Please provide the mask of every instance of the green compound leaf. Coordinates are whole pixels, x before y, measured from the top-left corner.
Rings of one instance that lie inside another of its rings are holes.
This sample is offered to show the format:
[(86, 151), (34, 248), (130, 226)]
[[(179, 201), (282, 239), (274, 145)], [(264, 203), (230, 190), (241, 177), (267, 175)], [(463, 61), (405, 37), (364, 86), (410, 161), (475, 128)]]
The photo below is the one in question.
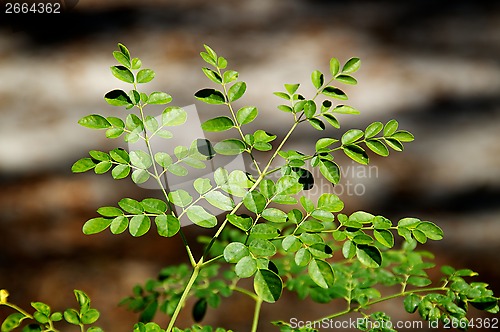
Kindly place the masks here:
[(331, 161), (327, 160), (320, 160), (320, 171), (323, 176), (330, 182), (334, 184), (338, 184), (339, 183), (341, 174), (339, 166), (335, 163)]
[(141, 201), (141, 204), (146, 212), (159, 214), (164, 213), (167, 211), (167, 204), (162, 200), (154, 198), (146, 198)]
[(80, 323), (79, 313), (74, 309), (66, 309), (63, 315), (65, 320), (69, 323), (75, 325), (79, 325)]
[(294, 259), (295, 263), (299, 266), (306, 266), (310, 261), (312, 256), (310, 252), (305, 248), (300, 248), (295, 254)]
[(136, 105), (140, 102), (140, 94), (139, 92), (135, 90), (131, 90), (129, 93), (129, 96), (132, 101), (133, 104)]
[(122, 198), (118, 203), (119, 206), (125, 211), (131, 214), (141, 214), (145, 211), (144, 210), (143, 206), (137, 201), (133, 199), (129, 198)]
[(330, 125), (335, 128), (340, 128), (340, 125), (337, 119), (331, 114), (323, 114), (323, 116)]
[(161, 166), (164, 168), (168, 168), (172, 163), (172, 157), (168, 154), (164, 152), (157, 152), (154, 157), (155, 161)]
[(316, 89), (320, 89), (323, 86), (324, 82), (324, 75), (318, 70), (316, 70), (312, 72), (311, 76), (311, 80), (313, 85)]
[(129, 153), (130, 161), (132, 165), (138, 168), (142, 169), (146, 169), (152, 166), (152, 160), (149, 154), (144, 151), (140, 150), (134, 150)]
[(4, 321), (1, 326), (1, 331), (4, 332), (9, 332), (20, 326), (21, 322), (28, 317), (24, 315), (21, 313), (15, 312), (17, 313), (10, 314)]
[(136, 215), (130, 219), (129, 226), (129, 231), (131, 235), (135, 237), (139, 237), (147, 233), (149, 230), (151, 226), (151, 221), (149, 217), (145, 215)]
[(129, 219), (124, 216), (119, 216), (115, 218), (111, 221), (110, 227), (110, 231), (114, 234), (120, 234), (124, 232), (127, 228), (129, 224)]
[(245, 256), (239, 260), (235, 267), (235, 271), (236, 275), (240, 278), (246, 278), (250, 277), (256, 273), (257, 269), (257, 263), (255, 259), (253, 257), (249, 256)]
[(398, 128), (399, 123), (395, 120), (393, 119), (389, 121), (388, 121), (384, 127), (383, 132), (384, 137), (389, 137), (395, 133)]
[(375, 136), (382, 131), (382, 130), (384, 126), (382, 123), (377, 121), (378, 122), (374, 122), (367, 126), (366, 130), (365, 131), (365, 138), (367, 139), (371, 138)]
[(435, 224), (430, 222), (425, 221), (420, 223), (419, 223), (416, 229), (423, 233), (428, 238), (432, 240), (442, 240), (444, 234), (441, 228), (436, 225)]
[(403, 130), (399, 130), (392, 134), (390, 137), (397, 140), (397, 141), (404, 142), (412, 142), (414, 139), (414, 135), (407, 131)]
[(127, 68), (124, 66), (112, 66), (110, 68), (113, 75), (120, 80), (129, 83), (134, 83), (134, 76), (132, 72)]
[(366, 141), (366, 144), (369, 149), (375, 153), (381, 156), (386, 157), (389, 155), (389, 151), (386, 145), (379, 140), (377, 139), (371, 139)]
[(170, 202), (177, 206), (181, 207), (185, 207), (189, 205), (193, 200), (192, 196), (186, 191), (182, 189), (178, 189), (180, 190), (173, 191), (169, 193), (168, 194), (168, 198)]
[(167, 237), (171, 237), (175, 235), (180, 229), (180, 221), (175, 216), (171, 215), (160, 215), (155, 218), (155, 222), (157, 229), (158, 234), (161, 236)]
[(89, 150), (89, 155), (93, 158), (100, 161), (109, 161), (110, 159), (109, 155), (106, 153), (101, 151), (95, 150), (91, 150), (90, 152)]
[(217, 220), (215, 216), (207, 212), (203, 207), (195, 205), (191, 205), (186, 211), (186, 213), (189, 219), (195, 224), (202, 227), (207, 228), (211, 228), (216, 226), (217, 224)]
[(344, 206), (344, 204), (337, 195), (328, 193), (324, 193), (319, 197), (317, 206), (318, 208), (319, 209), (331, 212), (338, 212), (342, 210)]
[(279, 230), (275, 227), (270, 224), (258, 224), (254, 226), (253, 226), (250, 233), (253, 238), (266, 239), (271, 239), (275, 238), (280, 235), (279, 234)]
[(157, 92), (155, 91), (150, 94), (147, 100), (147, 103), (157, 105), (170, 103), (172, 101), (172, 97), (168, 94), (164, 92)]
[(41, 302), (31, 302), (31, 306), (37, 310), (37, 311), (47, 317), (50, 316), (51, 312), (51, 311), (50, 307), (46, 304)]
[(105, 206), (107, 207), (101, 207), (97, 209), (97, 213), (105, 217), (114, 217), (123, 215), (123, 211), (118, 208), (109, 206)]
[(357, 251), (356, 245), (350, 240), (346, 240), (348, 241), (345, 241), (342, 247), (342, 253), (344, 257), (344, 258), (349, 259), (353, 258), (356, 254), (356, 249)]
[(137, 83), (147, 83), (154, 79), (155, 75), (155, 73), (153, 70), (149, 69), (141, 69), (137, 74)]
[(421, 301), (421, 297), (415, 294), (410, 294), (406, 296), (403, 302), (405, 310), (409, 313), (413, 313), (417, 310), (418, 306)]
[(228, 216), (227, 214), (227, 219), (231, 224), (240, 229), (246, 232), (250, 229), (253, 223), (253, 220), (249, 217), (244, 217), (231, 214), (229, 214)]
[(244, 82), (236, 82), (228, 91), (228, 97), (230, 102), (236, 101), (237, 100), (242, 97), (246, 90), (246, 83)]
[(117, 180), (125, 178), (129, 175), (131, 168), (130, 166), (126, 165), (118, 165), (114, 167), (112, 171), (112, 177)]
[(119, 43), (117, 44), (120, 51), (127, 59), (130, 59), (130, 53), (126, 46), (121, 43)]
[(242, 125), (247, 124), (251, 122), (256, 118), (258, 114), (258, 110), (256, 107), (250, 106), (240, 108), (237, 112), (236, 117), (239, 124)]
[(203, 67), (202, 70), (207, 77), (208, 78), (215, 83), (220, 84), (222, 83), (222, 79), (220, 75), (216, 72), (213, 70), (206, 67)]
[(335, 79), (340, 82), (345, 83), (343, 84), (355, 85), (358, 83), (356, 79), (354, 77), (347, 75), (338, 75)]
[(158, 130), (159, 124), (158, 125), (158, 120), (156, 120), (156, 118), (151, 117), (153, 116), (148, 115), (145, 120), (144, 123), (144, 128), (145, 126), (147, 131), (148, 130), (153, 133)]
[(121, 64), (128, 68), (130, 68), (131, 67), (130, 56), (128, 56), (119, 51), (114, 51), (113, 54), (114, 58)]
[(204, 178), (198, 178), (193, 182), (193, 186), (197, 192), (201, 195), (209, 191), (212, 187), (210, 179)]
[(123, 164), (127, 164), (131, 161), (130, 160), (128, 152), (120, 148), (115, 148), (117, 149), (111, 150), (109, 154), (111, 158), (119, 163)]
[(229, 263), (236, 263), (241, 259), (244, 257), (249, 255), (249, 249), (243, 243), (235, 242), (234, 242), (227, 245), (223, 252), (224, 259)]
[(104, 98), (108, 104), (112, 105), (113, 106), (123, 106), (130, 107), (133, 105), (132, 101), (126, 92), (122, 90), (112, 90), (105, 94)]
[(224, 104), (226, 101), (224, 95), (221, 91), (213, 89), (208, 88), (197, 91), (194, 96), (199, 100), (204, 102), (208, 104), (215, 104), (213, 105)]
[(356, 72), (360, 67), (361, 63), (360, 59), (358, 58), (352, 58), (347, 61), (342, 69), (342, 73), (348, 74)]
[(308, 268), (308, 273), (311, 278), (316, 284), (322, 288), (329, 288), (334, 286), (335, 279), (333, 270), (330, 264), (323, 260), (318, 259), (314, 259), (309, 262)]
[(318, 140), (315, 145), (315, 149), (317, 152), (325, 150), (327, 150), (328, 147), (338, 141), (337, 139), (329, 138), (322, 138)]
[(344, 114), (360, 114), (360, 111), (350, 106), (346, 105), (339, 105), (330, 111), (333, 113)]
[(334, 216), (331, 212), (323, 210), (317, 209), (313, 211), (311, 215), (312, 217), (323, 222), (331, 222), (334, 220)]
[(373, 232), (375, 240), (379, 243), (388, 248), (392, 248), (394, 245), (394, 236), (391, 231), (385, 230), (376, 230), (376, 228)]
[(274, 272), (270, 270), (264, 269), (259, 269), (256, 273), (254, 280), (254, 289), (256, 294), (264, 301), (269, 303), (273, 303), (277, 301), (280, 297), (283, 289), (283, 284), (281, 278)]
[(82, 158), (73, 164), (71, 169), (73, 173), (80, 173), (85, 172), (92, 169), (96, 166), (96, 163), (90, 158)]
[(363, 224), (367, 224), (372, 222), (375, 217), (374, 215), (364, 211), (356, 211), (349, 216), (349, 221)]
[(224, 72), (223, 76), (223, 80), (225, 84), (230, 83), (234, 81), (238, 78), (239, 74), (237, 71), (232, 70), (228, 70)]
[(106, 118), (100, 115), (96, 114), (91, 114), (93, 115), (88, 115), (82, 118), (78, 121), (79, 124), (85, 127), (93, 129), (106, 129), (111, 127), (112, 126)]
[(298, 182), (298, 179), (290, 175), (285, 175), (280, 178), (277, 182), (275, 186), (276, 191), (275, 194), (276, 196), (285, 195), (294, 195), (298, 193), (303, 189), (303, 185), (302, 184)]
[(100, 314), (98, 310), (94, 309), (89, 309), (82, 315), (81, 320), (82, 324), (92, 324), (96, 322), (99, 318)]
[(313, 118), (317, 108), (315, 102), (311, 100), (308, 100), (304, 105), (304, 115), (305, 115), (307, 119), (309, 119)]
[(369, 162), (369, 158), (364, 149), (363, 149), (359, 146), (355, 144), (351, 144), (353, 145), (347, 145), (342, 148), (342, 149), (347, 156), (353, 160), (363, 165), (367, 165)]
[(243, 141), (236, 139), (227, 139), (222, 141), (215, 144), (214, 149), (217, 153), (224, 155), (236, 155), (240, 154), (245, 151), (246, 147), (245, 143)]
[(210, 132), (219, 132), (228, 130), (236, 126), (235, 125), (233, 121), (233, 120), (228, 117), (224, 116), (220, 116), (212, 119), (210, 119), (201, 124), (201, 128), (205, 131)]
[(112, 221), (112, 219), (103, 218), (101, 217), (97, 217), (99, 218), (94, 218), (87, 221), (84, 225), (82, 229), (83, 233), (87, 235), (95, 234), (100, 232), (104, 230), (109, 227)]
[(255, 256), (265, 257), (269, 257), (275, 255), (277, 251), (277, 250), (273, 243), (268, 240), (264, 239), (254, 239), (250, 242), (249, 247), (249, 249), (251, 253)]
[(141, 184), (145, 182), (150, 178), (150, 174), (147, 170), (141, 169), (136, 169), (138, 170), (134, 170), (131, 176), (132, 181), (137, 184)]
[(187, 118), (187, 114), (185, 110), (179, 107), (178, 107), (170, 106), (172, 107), (168, 107), (163, 111), (162, 116), (162, 125), (165, 126), (176, 126), (181, 125), (185, 123)]
[(232, 199), (218, 191), (213, 191), (206, 193), (204, 196), (207, 201), (208, 202), (215, 207), (221, 210), (226, 211), (231, 211), (234, 207), (234, 203)]
[(357, 141), (364, 136), (364, 132), (358, 129), (350, 129), (342, 136), (341, 141), (343, 145), (348, 145), (353, 143)]
[(267, 220), (273, 222), (278, 223), (282, 223), (286, 222), (287, 218), (287, 214), (284, 212), (278, 209), (274, 208), (267, 208), (262, 211), (262, 217)]
[(138, 58), (133, 58), (131, 62), (131, 65), (132, 69), (136, 70), (140, 69), (142, 65), (142, 61)]
[(341, 89), (331, 86), (327, 86), (322, 90), (322, 94), (326, 95), (326, 96), (341, 100), (346, 100), (349, 98), (348, 97)]
[(301, 84), (284, 84), (285, 88), (289, 94), (290, 93), (292, 95), (297, 91), (300, 85)]
[(312, 127), (317, 130), (321, 130), (319, 131), (325, 130), (325, 128), (326, 128), (324, 124), (321, 120), (314, 118), (312, 118), (307, 120)]
[(339, 60), (334, 57), (333, 56), (330, 60), (330, 65), (329, 67), (331, 75), (335, 77), (338, 73), (340, 69), (340, 65)]
[(356, 253), (359, 261), (364, 265), (371, 268), (376, 268), (380, 266), (382, 262), (382, 257), (381, 253), (377, 247), (369, 245), (357, 245)]
[(98, 174), (103, 174), (110, 170), (112, 166), (112, 163), (109, 161), (103, 161), (99, 163), (98, 163), (94, 169), (95, 173)]
[(292, 235), (289, 235), (283, 239), (282, 244), (282, 248), (287, 252), (295, 252), (301, 248), (302, 247), (302, 243), (300, 241), (296, 236)]
[(390, 138), (385, 138), (385, 141), (387, 145), (396, 151), (400, 152), (404, 150), (404, 147), (401, 142), (393, 138), (389, 137)]
[(264, 209), (266, 205), (266, 200), (264, 196), (260, 193), (257, 191), (251, 191), (253, 192), (249, 192), (243, 197), (243, 202), (246, 208), (252, 212), (257, 213), (261, 213)]

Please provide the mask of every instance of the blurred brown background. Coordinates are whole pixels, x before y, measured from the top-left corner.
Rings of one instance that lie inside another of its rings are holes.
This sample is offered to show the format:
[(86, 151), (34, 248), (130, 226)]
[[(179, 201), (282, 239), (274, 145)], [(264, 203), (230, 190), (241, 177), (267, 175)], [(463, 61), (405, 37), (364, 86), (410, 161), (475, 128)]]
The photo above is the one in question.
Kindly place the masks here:
[[(133, 285), (155, 275), (165, 265), (185, 261), (178, 238), (167, 240), (151, 234), (135, 239), (128, 234), (84, 236), (80, 228), (102, 205), (113, 205), (124, 196), (142, 198), (152, 193), (138, 188), (129, 180), (113, 181), (109, 175), (70, 174), (71, 164), (92, 149), (109, 149), (126, 143), (106, 140), (102, 132), (93, 132), (77, 125), (78, 118), (91, 113), (111, 115), (124, 111), (107, 105), (102, 98), (105, 92), (121, 86), (109, 72), (117, 42), (122, 42), (158, 75), (147, 89), (170, 92), (176, 105), (183, 106), (195, 103), (202, 117), (217, 114), (216, 108), (199, 103), (192, 96), (195, 91), (210, 84), (199, 68), (204, 64), (198, 55), (204, 43), (211, 45), (249, 85), (243, 104), (258, 106), (262, 117), (252, 127), (263, 126), (267, 131), (281, 135), (290, 127), (289, 115), (276, 110), (279, 101), (271, 92), (282, 90), (283, 83), (302, 82), (304, 95), (311, 91), (308, 75), (316, 68), (327, 72), (329, 58), (334, 55), (343, 62), (353, 56), (362, 58), (362, 68), (356, 75), (360, 85), (347, 88), (351, 105), (361, 109), (362, 115), (341, 117), (341, 131), (318, 132), (304, 126), (288, 144), (306, 152), (317, 138), (339, 134), (351, 127), (364, 129), (371, 121), (398, 118), (401, 127), (412, 131), (417, 138), (401, 153), (391, 153), (390, 159), (372, 157), (373, 172), (368, 176), (346, 159), (343, 164), (351, 171), (343, 180), (345, 211), (366, 210), (396, 220), (407, 215), (434, 221), (445, 230), (445, 240), (425, 246), (436, 253), (438, 263), (478, 270), (481, 280), (491, 284), (496, 293), (500, 293), (498, 252), (500, 233), (500, 6), (499, 2), (459, 1), (380, 1), (260, 0), (234, 1), (168, 0), (118, 1), (81, 0), (71, 10), (51, 15), (4, 15), (0, 16), (0, 285), (11, 292), (11, 300), (27, 308), (32, 300), (46, 301), (56, 309), (74, 305), (73, 288), (82, 289), (90, 295), (94, 304), (103, 314), (99, 324), (108, 331), (130, 331), (136, 317), (116, 304), (129, 293)], [(335, 310), (335, 306), (304, 305), (291, 293), (275, 306), (264, 305), (260, 331), (275, 331), (267, 321), (298, 316), (302, 319), (315, 319)], [(244, 297), (235, 296), (216, 311), (209, 308), (206, 322), (241, 331), (249, 330), (253, 307)], [(418, 316), (401, 313), (400, 300), (381, 308), (395, 309), (393, 319), (417, 320)], [(201, 232), (192, 226), (185, 230), (193, 240)], [(182, 324), (192, 324), (187, 311)]]

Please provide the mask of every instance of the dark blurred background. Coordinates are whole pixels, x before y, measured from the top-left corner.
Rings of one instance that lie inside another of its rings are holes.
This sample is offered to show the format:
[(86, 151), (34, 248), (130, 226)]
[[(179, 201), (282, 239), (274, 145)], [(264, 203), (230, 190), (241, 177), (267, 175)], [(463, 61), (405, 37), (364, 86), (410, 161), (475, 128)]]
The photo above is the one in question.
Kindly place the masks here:
[[(210, 84), (199, 68), (204, 64), (198, 55), (206, 42), (229, 61), (249, 87), (242, 105), (257, 105), (262, 116), (252, 128), (259, 126), (282, 137), (291, 124), (288, 115), (275, 109), (279, 101), (271, 92), (282, 90), (283, 83), (303, 82), (304, 94), (311, 92), (309, 77), (314, 68), (327, 72), (331, 55), (344, 62), (354, 56), (362, 58), (358, 86), (345, 88), (350, 97), (349, 104), (361, 110), (361, 116), (341, 116), (342, 130), (321, 132), (305, 127), (291, 138), (289, 146), (306, 152), (319, 137), (339, 134), (352, 127), (364, 129), (371, 121), (397, 118), (402, 128), (412, 131), (417, 138), (401, 153), (392, 153), (388, 159), (374, 156), (369, 174), (344, 158), (343, 162), (348, 172), (337, 190), (346, 204), (345, 212), (364, 210), (396, 220), (409, 215), (436, 222), (445, 231), (445, 240), (425, 246), (436, 254), (438, 263), (472, 268), (500, 294), (498, 251), (500, 247), (500, 2), (463, 1), (390, 1), (250, 0), (245, 1), (157, 0), (125, 1), (67, 0), (61, 14), (6, 15), (3, 1), (0, 28), (0, 287), (9, 289), (12, 301), (26, 307), (34, 300), (48, 302), (56, 309), (74, 305), (73, 288), (85, 290), (103, 314), (99, 324), (108, 331), (130, 331), (137, 317), (116, 304), (131, 292), (131, 286), (155, 276), (163, 266), (186, 260), (178, 238), (166, 239), (150, 234), (138, 239), (127, 234), (83, 236), (81, 226), (102, 205), (113, 205), (124, 196), (140, 199), (152, 193), (137, 187), (129, 180), (113, 181), (109, 175), (70, 174), (71, 164), (92, 149), (110, 149), (126, 143), (106, 140), (102, 132), (92, 132), (77, 125), (78, 118), (91, 113), (113, 115), (124, 111), (108, 106), (102, 98), (107, 91), (121, 86), (108, 70), (115, 62), (111, 54), (119, 41), (127, 45), (133, 55), (141, 58), (144, 66), (156, 70), (157, 76), (147, 89), (169, 92), (178, 106), (195, 104), (202, 118), (217, 114), (216, 109), (194, 100), (192, 93)], [(303, 319), (313, 319), (332, 312), (336, 307), (304, 304), (288, 293), (277, 306), (264, 305), (260, 331), (275, 331), (267, 321), (298, 316)], [(253, 307), (245, 298), (237, 296), (224, 302), (219, 310), (209, 309), (206, 322), (241, 331), (249, 331)], [(392, 310), (393, 319), (418, 320), (418, 316), (403, 314), (400, 299), (379, 308)], [(184, 229), (192, 240), (202, 232), (193, 227)], [(182, 325), (192, 325), (188, 310), (182, 317)]]

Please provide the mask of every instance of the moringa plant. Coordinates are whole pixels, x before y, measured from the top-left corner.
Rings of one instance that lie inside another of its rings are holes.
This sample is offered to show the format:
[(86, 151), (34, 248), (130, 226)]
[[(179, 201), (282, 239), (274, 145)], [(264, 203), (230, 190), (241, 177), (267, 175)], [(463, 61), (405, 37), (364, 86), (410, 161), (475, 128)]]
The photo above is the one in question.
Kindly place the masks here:
[[(283, 332), (316, 331), (320, 328), (345, 328), (341, 318), (354, 312), (358, 317), (354, 327), (362, 331), (396, 331), (389, 314), (376, 310), (377, 303), (401, 298), (404, 311), (416, 313), (431, 327), (450, 327), (465, 330), (470, 327), (498, 327), (498, 318), (470, 319), (466, 317), (470, 306), (492, 313), (499, 313), (498, 299), (485, 283), (470, 280), (478, 274), (469, 269), (455, 269), (449, 266), (441, 267), (442, 277), (438, 284), (432, 281), (426, 271), (435, 267), (431, 253), (417, 249), (417, 245), (443, 238), (443, 232), (436, 224), (411, 217), (395, 221), (363, 211), (343, 214), (343, 201), (332, 192), (321, 192), (318, 198), (307, 193), (321, 180), (336, 185), (342, 179), (337, 154), (344, 154), (360, 165), (369, 165), (369, 151), (386, 158), (391, 150), (403, 151), (403, 144), (415, 140), (410, 132), (398, 129), (398, 121), (373, 122), (364, 129), (349, 129), (340, 137), (334, 135), (340, 126), (337, 114), (358, 114), (357, 109), (341, 103), (348, 99), (346, 93), (334, 84), (357, 84), (353, 75), (361, 67), (359, 58), (351, 58), (343, 65), (335, 58), (331, 58), (328, 76), (316, 69), (310, 77), (316, 93), (307, 97), (299, 93), (299, 84), (284, 84), (285, 91), (273, 93), (284, 102), (276, 107), (290, 115), (291, 126), (282, 139), (262, 129), (250, 132), (247, 125), (258, 118), (259, 110), (252, 106), (236, 106), (246, 91), (246, 83), (239, 80), (239, 72), (227, 69), (228, 61), (206, 45), (201, 57), (208, 64), (201, 71), (218, 87), (202, 89), (194, 94), (196, 99), (208, 104), (221, 106), (228, 114), (209, 119), (200, 125), (205, 132), (229, 132), (231, 136), (214, 144), (205, 138), (198, 138), (186, 146), (176, 146), (173, 152), (157, 151), (152, 139), (159, 138), (176, 142), (172, 127), (183, 125), (190, 114), (181, 107), (167, 106), (158, 118), (146, 113), (148, 106), (169, 104), (173, 98), (165, 92), (146, 92), (142, 87), (156, 76), (152, 69), (143, 69), (141, 59), (132, 57), (123, 44), (112, 54), (119, 64), (111, 67), (112, 74), (119, 80), (131, 84), (130, 92), (115, 88), (104, 96), (109, 105), (126, 108), (122, 116), (87, 115), (78, 121), (81, 126), (105, 131), (106, 138), (122, 138), (129, 144), (140, 143), (142, 148), (125, 150), (119, 147), (108, 152), (95, 150), (73, 164), (72, 171), (78, 173), (94, 170), (96, 174), (110, 173), (115, 180), (129, 177), (139, 185), (151, 180), (162, 195), (141, 200), (122, 198), (116, 205), (97, 208), (98, 217), (88, 220), (83, 226), (83, 234), (93, 234), (109, 229), (114, 235), (127, 231), (136, 238), (154, 230), (161, 237), (181, 236), (188, 263), (162, 268), (157, 277), (137, 286), (120, 304), (140, 314), (133, 332), (166, 331), (227, 331), (221, 328), (197, 325), (184, 329), (177, 327), (180, 310), (191, 310), (196, 325), (202, 321), (209, 307), (217, 308), (223, 299), (238, 291), (256, 304), (253, 317), (249, 314), (248, 331), (257, 332), (262, 303), (278, 303), (284, 291), (293, 292), (301, 299), (309, 298), (318, 303), (343, 303), (342, 309), (323, 317), (312, 317), (306, 322), (277, 320), (267, 326)], [(57, 331), (61, 321), (80, 327), (80, 331), (97, 332), (103, 329), (93, 326), (99, 317), (99, 311), (90, 307), (90, 300), (84, 292), (75, 289), (78, 308), (54, 313), (47, 304), (33, 301), (30, 313), (8, 301), (8, 291), (0, 290), (0, 304), (14, 309), (1, 326), (2, 332), (20, 329), (24, 332)], [(242, 169), (229, 170), (223, 166), (194, 179), (191, 192), (182, 188), (172, 189), (165, 180), (167, 176), (186, 176), (195, 169), (202, 169), (221, 156), (241, 156), (249, 157), (252, 173)], [(310, 126), (326, 134), (314, 144), (314, 152), (308, 154), (285, 148), (285, 144), (299, 125)], [(203, 253), (195, 254), (182, 226), (190, 223), (213, 230), (210, 236), (202, 236), (197, 239), (204, 247)], [(161, 327), (152, 321), (158, 313), (170, 316), (168, 326)], [(239, 282), (250, 277), (251, 283)]]

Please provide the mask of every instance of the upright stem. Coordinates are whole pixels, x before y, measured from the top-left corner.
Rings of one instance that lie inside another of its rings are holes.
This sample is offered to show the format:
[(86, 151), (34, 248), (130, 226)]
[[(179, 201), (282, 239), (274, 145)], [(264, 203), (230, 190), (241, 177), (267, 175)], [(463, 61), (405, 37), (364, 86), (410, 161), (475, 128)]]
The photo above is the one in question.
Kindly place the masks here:
[(190, 291), (199, 273), (201, 264), (196, 264), (198, 265), (195, 265), (191, 276), (186, 286), (176, 307), (168, 326), (166, 330), (166, 332), (170, 332), (173, 328), (179, 314), (186, 301)]
[(253, 319), (251, 332), (256, 332), (257, 330), (259, 319), (262, 302), (262, 300), (261, 298), (257, 298), (255, 306)]

